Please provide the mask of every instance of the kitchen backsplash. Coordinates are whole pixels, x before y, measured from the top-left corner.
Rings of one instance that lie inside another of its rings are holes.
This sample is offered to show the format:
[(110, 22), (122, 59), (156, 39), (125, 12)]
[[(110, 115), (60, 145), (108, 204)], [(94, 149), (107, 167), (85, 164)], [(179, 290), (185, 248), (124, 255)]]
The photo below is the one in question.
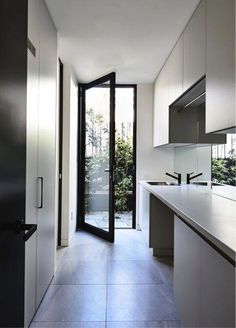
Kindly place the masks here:
[(194, 145), (179, 147), (174, 148), (174, 170), (182, 174), (182, 181), (185, 182), (186, 180), (186, 174), (189, 173), (194, 172), (195, 174), (200, 173), (204, 174), (197, 179), (194, 180), (213, 181), (218, 182), (227, 185), (236, 186), (236, 134), (227, 134), (227, 143), (223, 145), (204, 146)]
[(206, 146), (188, 145), (190, 146), (176, 147), (174, 150), (174, 167), (175, 171), (182, 174), (182, 181), (185, 182), (186, 180), (186, 174), (189, 173), (194, 172), (195, 174), (200, 173), (204, 174), (194, 181), (208, 180), (207, 181), (211, 180), (211, 146)]

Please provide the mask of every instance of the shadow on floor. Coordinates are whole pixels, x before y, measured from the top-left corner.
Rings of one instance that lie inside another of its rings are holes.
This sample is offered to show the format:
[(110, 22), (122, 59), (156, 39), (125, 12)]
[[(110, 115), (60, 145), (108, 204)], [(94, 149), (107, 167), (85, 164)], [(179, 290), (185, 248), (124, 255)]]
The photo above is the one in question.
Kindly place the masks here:
[(116, 242), (112, 244), (85, 232), (76, 232), (70, 247), (61, 249), (58, 253), (57, 270), (53, 280), (34, 318), (31, 328), (55, 327), (72, 328), (165, 328), (181, 328), (173, 299), (173, 267), (170, 259), (159, 261), (153, 257), (144, 240), (140, 231), (132, 230), (116, 230)]

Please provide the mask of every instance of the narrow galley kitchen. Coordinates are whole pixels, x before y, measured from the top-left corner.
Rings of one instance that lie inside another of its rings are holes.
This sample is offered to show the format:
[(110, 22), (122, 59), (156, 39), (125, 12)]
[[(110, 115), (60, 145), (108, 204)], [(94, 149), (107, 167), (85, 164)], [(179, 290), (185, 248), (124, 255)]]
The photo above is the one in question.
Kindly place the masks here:
[(0, 328), (236, 328), (236, 115), (235, 70), (236, 0), (0, 0)]

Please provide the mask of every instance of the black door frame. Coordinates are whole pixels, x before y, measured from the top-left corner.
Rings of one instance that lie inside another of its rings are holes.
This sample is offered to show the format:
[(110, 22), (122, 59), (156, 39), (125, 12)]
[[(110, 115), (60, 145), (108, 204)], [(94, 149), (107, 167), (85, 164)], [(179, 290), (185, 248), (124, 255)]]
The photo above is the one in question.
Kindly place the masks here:
[[(115, 73), (113, 72), (86, 84), (79, 84), (79, 114), (78, 116), (79, 120), (78, 124), (79, 128), (78, 139), (78, 184), (77, 203), (79, 207), (77, 213), (77, 229), (80, 228), (84, 229), (98, 236), (111, 242), (114, 242), (114, 185), (113, 176), (115, 157), (115, 109)], [(84, 219), (85, 208), (84, 204), (85, 184), (84, 176), (85, 178), (85, 96), (86, 90), (100, 85), (108, 81), (110, 81), (110, 129), (109, 162), (110, 168), (109, 191), (109, 231), (106, 231), (86, 223)]]
[(58, 137), (59, 141), (58, 147), (59, 157), (59, 166), (58, 187), (58, 222), (57, 241), (57, 245), (61, 247), (61, 239), (62, 219), (62, 171), (63, 151), (63, 74), (64, 76), (63, 70), (64, 72), (63, 64), (59, 58), (59, 133)]
[[(82, 155), (84, 152), (84, 146), (85, 142), (84, 138), (85, 134), (85, 127), (83, 123), (85, 121), (84, 112), (82, 109), (85, 104), (83, 103), (84, 99), (84, 87), (83, 89), (84, 84), (79, 84), (78, 87), (78, 99), (79, 97), (78, 106), (79, 113), (78, 118), (79, 122), (78, 123), (79, 130), (78, 131), (78, 183), (77, 202), (78, 206), (77, 215), (77, 230), (83, 228), (82, 218), (84, 215), (84, 180), (83, 178), (84, 174), (84, 160)], [(133, 119), (134, 117), (133, 126), (133, 166), (134, 164), (133, 171), (133, 206), (132, 229), (136, 229), (136, 197), (137, 199), (136, 192), (136, 158), (137, 136), (137, 84), (115, 84), (115, 88), (133, 88), (134, 92), (133, 93)], [(115, 144), (114, 147), (115, 150)], [(113, 205), (114, 208), (114, 202)]]

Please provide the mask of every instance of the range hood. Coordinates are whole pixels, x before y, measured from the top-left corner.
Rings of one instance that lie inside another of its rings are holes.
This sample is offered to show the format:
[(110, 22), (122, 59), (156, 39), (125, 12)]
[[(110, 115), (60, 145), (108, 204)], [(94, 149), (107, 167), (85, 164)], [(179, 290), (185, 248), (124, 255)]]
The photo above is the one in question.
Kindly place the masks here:
[(206, 145), (215, 144), (226, 144), (226, 135), (212, 134), (205, 134), (205, 103), (206, 85), (206, 81), (205, 77), (200, 80), (192, 87), (188, 90), (173, 103), (169, 108), (169, 139), (171, 144), (181, 145), (186, 144), (202, 144)]

